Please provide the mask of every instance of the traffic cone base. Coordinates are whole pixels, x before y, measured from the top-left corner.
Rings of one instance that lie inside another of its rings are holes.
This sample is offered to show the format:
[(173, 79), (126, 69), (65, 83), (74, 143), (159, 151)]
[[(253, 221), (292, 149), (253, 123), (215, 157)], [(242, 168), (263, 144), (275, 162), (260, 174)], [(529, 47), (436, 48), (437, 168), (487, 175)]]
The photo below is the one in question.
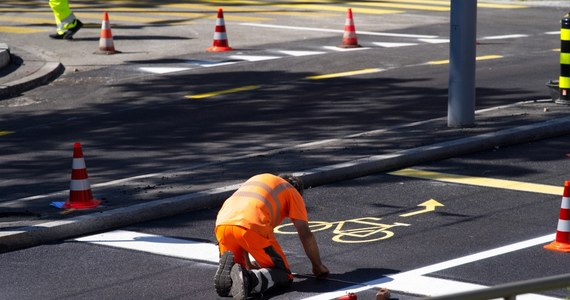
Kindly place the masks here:
[(543, 247), (545, 248), (545, 249), (562, 252), (570, 252), (570, 244), (563, 243), (555, 241)]
[(211, 52), (220, 52), (229, 51), (233, 50), (233, 48), (224, 46), (212, 46), (208, 48), (207, 47), (206, 51)]

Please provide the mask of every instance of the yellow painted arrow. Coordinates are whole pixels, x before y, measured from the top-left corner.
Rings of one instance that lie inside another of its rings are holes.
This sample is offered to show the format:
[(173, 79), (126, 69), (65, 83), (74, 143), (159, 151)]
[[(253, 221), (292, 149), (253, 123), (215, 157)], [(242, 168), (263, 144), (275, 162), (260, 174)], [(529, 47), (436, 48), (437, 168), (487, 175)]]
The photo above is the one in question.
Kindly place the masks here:
[(424, 209), (409, 213), (400, 215), (400, 217), (408, 217), (424, 213), (435, 211), (436, 207), (441, 206), (441, 207), (445, 206), (434, 199), (431, 199), (427, 201), (418, 205), (419, 206), (421, 206), (425, 207)]

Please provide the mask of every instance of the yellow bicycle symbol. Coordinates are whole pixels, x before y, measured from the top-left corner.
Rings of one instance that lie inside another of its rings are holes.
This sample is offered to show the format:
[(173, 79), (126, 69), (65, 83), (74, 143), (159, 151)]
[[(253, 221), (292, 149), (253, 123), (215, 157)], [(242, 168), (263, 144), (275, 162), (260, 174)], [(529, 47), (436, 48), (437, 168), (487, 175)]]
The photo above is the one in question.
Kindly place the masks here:
[[(386, 224), (375, 222), (381, 220), (381, 218), (369, 217), (364, 217), (349, 220), (332, 222), (320, 221), (309, 221), (309, 226), (313, 232), (326, 230), (336, 225), (333, 231), (333, 241), (343, 243), (360, 243), (377, 241), (390, 238), (394, 235), (394, 232), (387, 230), (393, 227), (400, 226), (410, 226), (410, 224), (396, 222), (392, 224)], [(296, 234), (296, 231), (292, 223), (277, 226), (274, 230), (275, 233), (286, 234)]]

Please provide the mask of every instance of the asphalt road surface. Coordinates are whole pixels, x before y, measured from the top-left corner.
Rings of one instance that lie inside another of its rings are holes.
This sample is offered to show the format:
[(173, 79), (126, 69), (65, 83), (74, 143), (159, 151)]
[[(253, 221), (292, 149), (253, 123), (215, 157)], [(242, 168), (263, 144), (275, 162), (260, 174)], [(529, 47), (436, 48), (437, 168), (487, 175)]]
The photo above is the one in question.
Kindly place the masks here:
[[(352, 291), (362, 299), (373, 299), (378, 286), (393, 290), (392, 299), (416, 299), (423, 296), (481, 287), (566, 273), (569, 266), (565, 253), (546, 250), (542, 247), (554, 240), (564, 181), (568, 179), (569, 153), (567, 137), (488, 151), (398, 171), (341, 182), (307, 190), (305, 196), (309, 213), (324, 261), (331, 270), (330, 280), (316, 280), (310, 276), (310, 265), (295, 234), (290, 234), (292, 227), (286, 223), (279, 227), (277, 235), (297, 276), (295, 284), (291, 289), (266, 295), (275, 299), (333, 299)], [(58, 299), (81, 298), (85, 299), (136, 298), (184, 299), (191, 298), (216, 299), (212, 283), (217, 257), (213, 228), (216, 209), (199, 211), (173, 218), (159, 220), (73, 240), (2, 254), (0, 263), (3, 273), (0, 283), (5, 299)], [(527, 299), (554, 299), (566, 297), (569, 293), (564, 289), (532, 295)]]

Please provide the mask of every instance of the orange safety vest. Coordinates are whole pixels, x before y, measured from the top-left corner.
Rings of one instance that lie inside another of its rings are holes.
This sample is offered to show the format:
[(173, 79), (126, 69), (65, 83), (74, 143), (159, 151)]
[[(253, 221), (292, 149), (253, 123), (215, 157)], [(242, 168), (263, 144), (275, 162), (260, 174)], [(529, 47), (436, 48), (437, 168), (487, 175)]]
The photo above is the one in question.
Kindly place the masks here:
[(303, 198), (297, 190), (290, 184), (280, 177), (270, 174), (261, 174), (253, 177), (248, 180), (231, 196), (225, 201), (217, 216), (216, 226), (223, 225), (236, 225), (254, 231), (267, 238), (273, 238), (273, 229), (282, 222), (285, 217), (308, 221), (307, 213)]

